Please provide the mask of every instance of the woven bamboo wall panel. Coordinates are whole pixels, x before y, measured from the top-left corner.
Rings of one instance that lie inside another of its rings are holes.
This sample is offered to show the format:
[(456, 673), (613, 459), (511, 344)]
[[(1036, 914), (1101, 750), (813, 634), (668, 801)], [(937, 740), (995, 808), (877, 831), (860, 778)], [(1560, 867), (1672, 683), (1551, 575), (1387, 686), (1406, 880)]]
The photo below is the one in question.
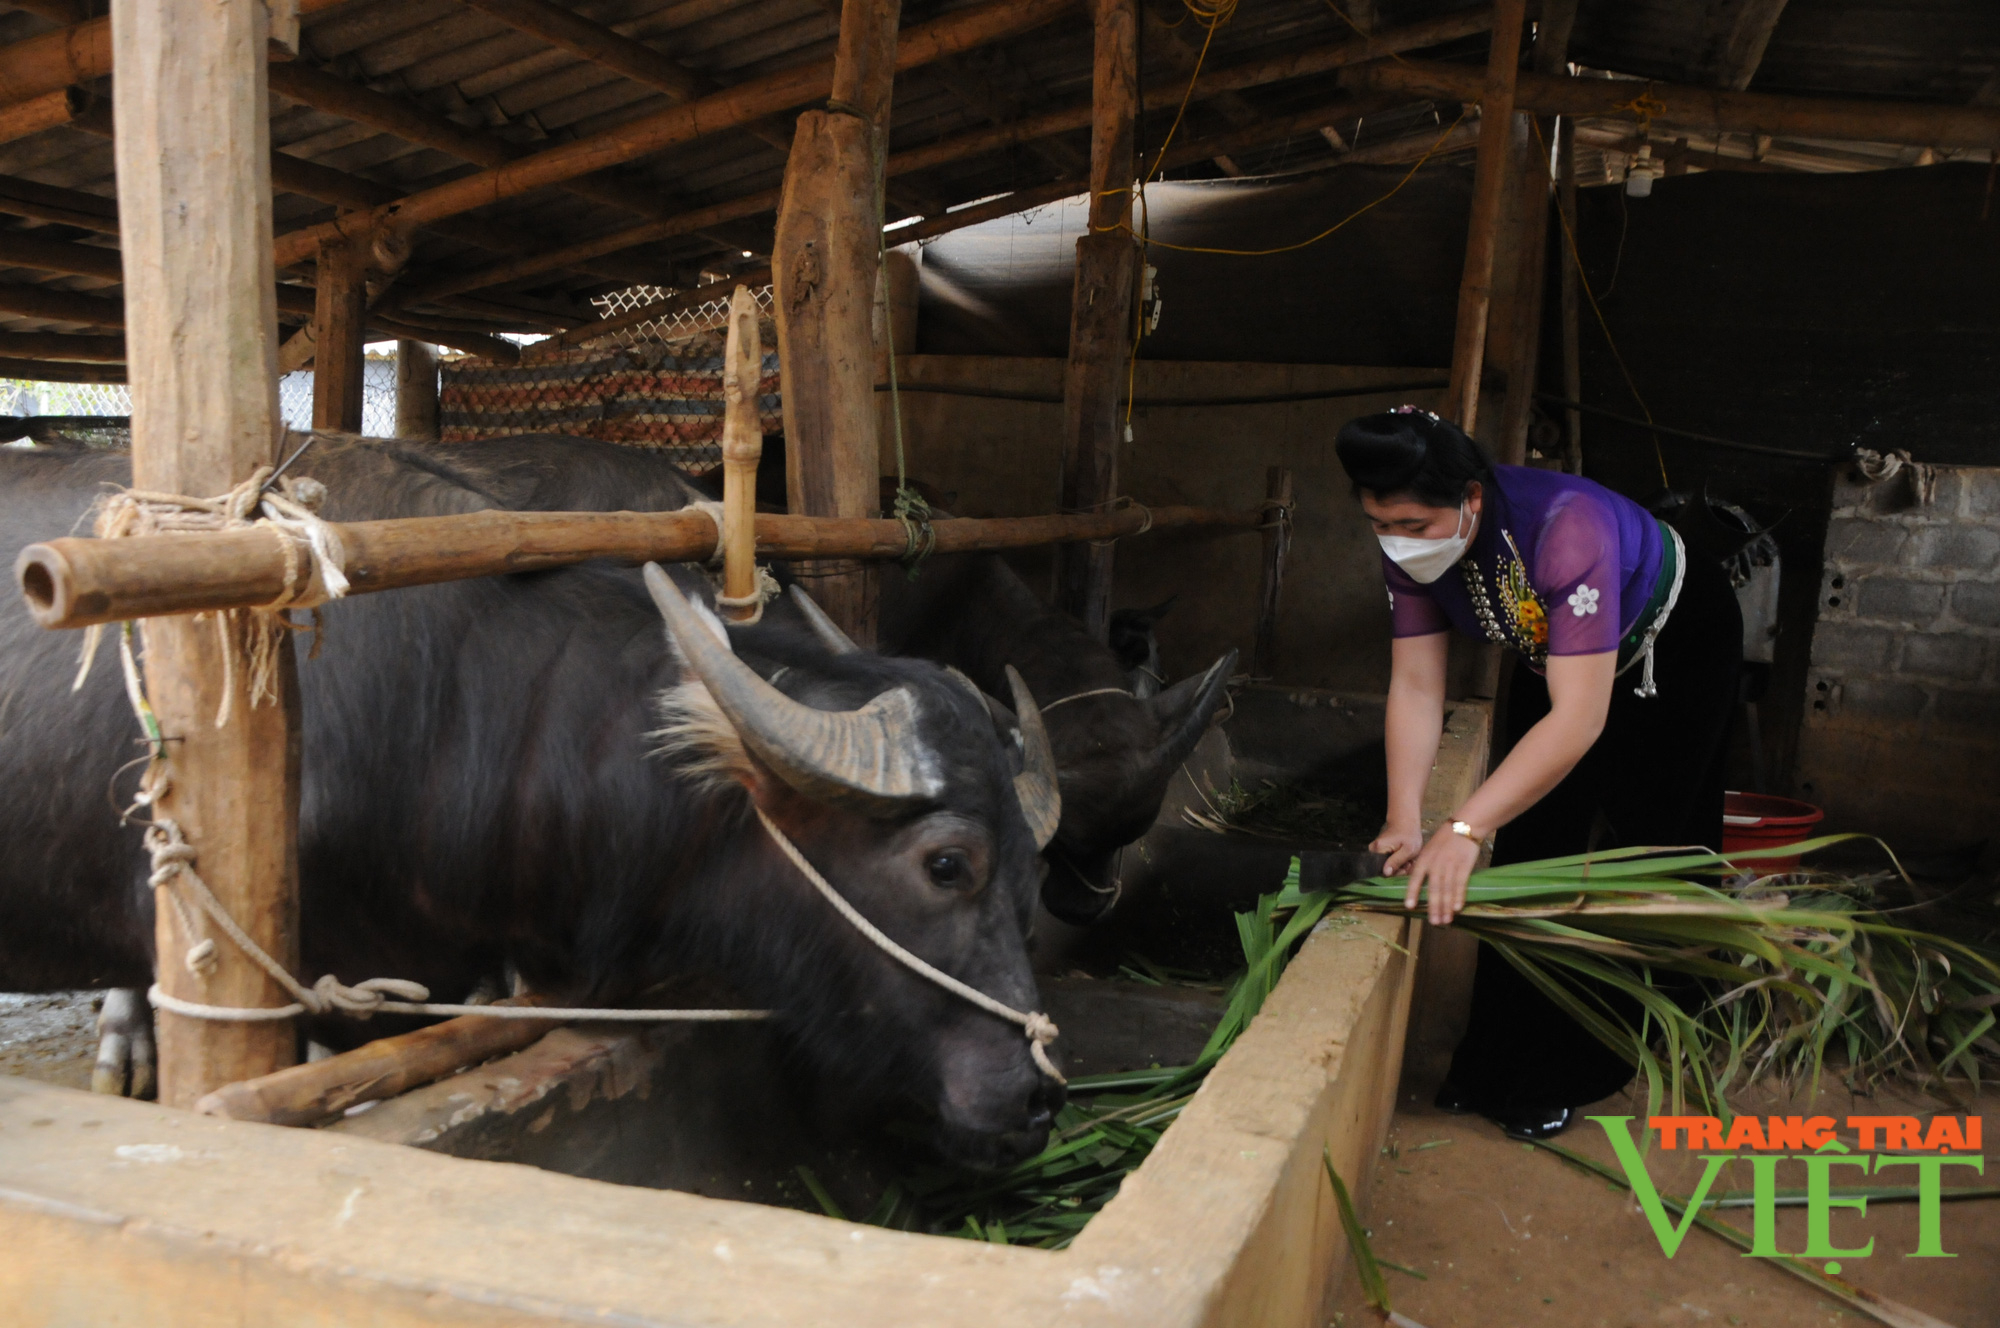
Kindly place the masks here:
[[(442, 442), (464, 442), (529, 433), (567, 434), (671, 452), (676, 465), (697, 475), (718, 467), (723, 413), (721, 337), (716, 336), (674, 343), (605, 348), (580, 348), (529, 356), (519, 367), (498, 367), (477, 359), (441, 365), (440, 428)], [(782, 431), (777, 354), (765, 354), (759, 408), (765, 433)]]

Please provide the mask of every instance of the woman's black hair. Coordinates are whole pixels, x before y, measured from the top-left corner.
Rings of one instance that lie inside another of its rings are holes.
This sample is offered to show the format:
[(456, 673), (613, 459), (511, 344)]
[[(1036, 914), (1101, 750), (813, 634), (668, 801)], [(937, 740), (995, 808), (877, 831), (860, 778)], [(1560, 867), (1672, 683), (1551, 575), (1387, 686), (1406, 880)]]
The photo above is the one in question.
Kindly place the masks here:
[(1407, 408), (1356, 418), (1340, 429), (1335, 441), (1336, 452), (1358, 495), (1364, 491), (1379, 500), (1406, 495), (1429, 507), (1457, 507), (1474, 481), (1489, 489), (1493, 483), (1493, 462), (1483, 447), (1457, 426), (1424, 410)]

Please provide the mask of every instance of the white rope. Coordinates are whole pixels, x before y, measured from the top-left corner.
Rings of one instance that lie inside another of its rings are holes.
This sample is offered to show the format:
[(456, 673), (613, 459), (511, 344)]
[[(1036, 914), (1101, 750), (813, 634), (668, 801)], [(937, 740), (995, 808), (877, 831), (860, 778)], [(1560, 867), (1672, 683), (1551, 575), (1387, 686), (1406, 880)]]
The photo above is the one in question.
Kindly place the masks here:
[(761, 622), (766, 604), (781, 594), (781, 588), (769, 570), (764, 565), (756, 565), (753, 588), (749, 594), (742, 596), (725, 595), (718, 584), (713, 595), (713, 601), (719, 609), (751, 609), (750, 617), (729, 620), (728, 626), (752, 626)]
[(1116, 687), (1104, 687), (1065, 696), (1040, 707), (1040, 711), (1044, 716), (1050, 711), (1070, 702), (1101, 695), (1118, 695), (1137, 700), (1128, 689)]
[(1029, 1039), (1031, 1054), (1039, 1070), (1059, 1084), (1067, 1083), (1049, 1059), (1044, 1048), (1060, 1034), (1057, 1026), (1044, 1012), (1020, 1012), (931, 965), (884, 934), (836, 890), (759, 806), (755, 813), (772, 840), (806, 879), (865, 937), (914, 972), (985, 1011), (1020, 1026)]
[(1686, 551), (1681, 535), (1671, 527), (1663, 527), (1672, 541), (1676, 554), (1676, 565), (1668, 594), (1659, 611), (1643, 635), (1639, 652), (1614, 674), (1614, 678), (1627, 672), (1643, 660), (1641, 684), (1634, 689), (1634, 694), (1646, 700), (1658, 695), (1655, 680), (1655, 643), (1675, 608), (1682, 589), (1686, 567)]
[[(379, 1013), (557, 1020), (624, 1021), (745, 1021), (769, 1018), (771, 1011), (731, 1009), (643, 1010), (609, 1008), (472, 1005), (430, 1002), (427, 987), (405, 979), (373, 978), (349, 986), (332, 975), (324, 975), (308, 989), (239, 926), (194, 869), (195, 852), (174, 820), (159, 817), (147, 831), (146, 844), (152, 859), (151, 885), (166, 895), (190, 936), (194, 927), (184, 904), (191, 900), (249, 958), (293, 997), (292, 1003), (277, 1007), (236, 1007), (196, 1002), (169, 995), (156, 983), (147, 992), (151, 1005), (183, 1016), (221, 1022), (257, 1022), (289, 1019), (302, 1014), (340, 1013), (363, 1019)], [(213, 965), (214, 942), (203, 938), (190, 948), (185, 962), (201, 978)]]
[(707, 565), (712, 568), (722, 567), (725, 559), (724, 502), (698, 499), (687, 504), (685, 510), (701, 512), (709, 517), (715, 526), (716, 538), (714, 547), (707, 561)]

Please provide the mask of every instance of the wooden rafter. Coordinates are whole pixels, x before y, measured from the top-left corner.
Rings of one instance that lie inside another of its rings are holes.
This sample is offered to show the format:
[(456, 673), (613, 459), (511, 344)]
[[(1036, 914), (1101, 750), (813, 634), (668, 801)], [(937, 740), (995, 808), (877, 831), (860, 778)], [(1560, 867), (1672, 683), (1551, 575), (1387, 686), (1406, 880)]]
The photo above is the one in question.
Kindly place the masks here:
[(1786, 6), (1786, 0), (1724, 0), (1710, 7), (1703, 51), (1697, 67), (1715, 86), (1736, 91), (1747, 89), (1763, 59), (1764, 53)]

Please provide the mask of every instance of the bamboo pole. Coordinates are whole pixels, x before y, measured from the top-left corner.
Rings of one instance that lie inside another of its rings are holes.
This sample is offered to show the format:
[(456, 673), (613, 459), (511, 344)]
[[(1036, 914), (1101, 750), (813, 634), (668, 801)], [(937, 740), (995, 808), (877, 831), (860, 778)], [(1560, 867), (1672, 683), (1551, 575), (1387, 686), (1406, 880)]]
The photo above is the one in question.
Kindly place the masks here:
[[(0, 106), (10, 105), (72, 85), (84, 85), (112, 73), (114, 16), (97, 17), (0, 47)], [(298, 0), (297, 14), (308, 15), (342, 4), (347, 0)]]
[[(719, 531), (706, 512), (549, 513), (499, 511), (333, 524), (346, 550), (345, 571), (353, 594), (566, 566), (601, 557), (629, 564), (709, 560)], [(16, 577), (31, 613), (43, 627), (60, 628), (268, 604), (285, 592), (288, 560), (278, 542), (265, 530), (101, 540), (69, 536), (26, 547), (16, 560)], [(984, 519), (939, 519), (934, 524), (936, 553), (979, 552), (1182, 530), (1246, 531), (1260, 528), (1263, 512), (1174, 506), (1096, 514)], [(754, 521), (760, 557), (899, 559), (908, 551), (905, 526), (894, 519), (845, 519), (759, 514)]]
[[(1068, 356), (1064, 382), (1061, 507), (1070, 512), (1105, 510), (1117, 495), (1120, 430), (1118, 403), (1127, 360), (1132, 352), (1132, 310), (1139, 265), (1138, 248), (1130, 227), (1133, 182), (1142, 167), (1134, 161), (1134, 126), (1138, 103), (1137, 0), (1093, 0), (1094, 48), (1091, 180), (1087, 233), (1077, 240)], [(1101, 642), (1107, 635), (1114, 546), (1089, 544), (1059, 550), (1056, 566), (1055, 606), (1079, 620), (1090, 635)]]
[(756, 545), (756, 477), (762, 452), (762, 434), (759, 410), (763, 356), (758, 324), (759, 304), (747, 286), (738, 285), (731, 301), (722, 380), (725, 404), (722, 446), (724, 481), (723, 500), (724, 596), (736, 603), (722, 606), (724, 615), (734, 621), (749, 621), (761, 615), (761, 604), (751, 602), (757, 589)]
[[(402, 224), (419, 226), (612, 167), (827, 97), (833, 92), (835, 61), (816, 62), (754, 78), (698, 100), (677, 105), (543, 151), (506, 166), (482, 171), (420, 191), (379, 209), (380, 216), (357, 214), (287, 233), (276, 244), (277, 263), (287, 267), (312, 256), (320, 242), (394, 217)], [(901, 36), (896, 53), (896, 70), (912, 69), (950, 55), (1027, 33), (1071, 12), (1071, 0), (990, 0), (915, 26)]]
[(49, 129), (69, 124), (82, 104), (83, 94), (72, 88), (62, 88), (23, 101), (0, 107), (0, 143), (12, 142)]
[[(1723, 133), (1783, 135), (1947, 148), (2000, 148), (2000, 107), (1943, 105), (1745, 92), (1674, 84), (1522, 73), (1515, 87), (1515, 105), (1522, 110), (1575, 117), (1642, 120), (1708, 135)], [(1408, 99), (1479, 100), (1486, 92), (1479, 73), (1468, 66), (1403, 58), (1356, 67), (1342, 76), (1343, 85), (1358, 90), (1403, 93)]]
[[(222, 494), (273, 459), (282, 429), (277, 398), (268, 99), (265, 77), (270, 14), (262, 0), (114, 0), (110, 23), (120, 65), (114, 95), (116, 171), (127, 266), (133, 482), (142, 489), (199, 496)], [(154, 824), (176, 824), (196, 854), (194, 867), (237, 924), (281, 965), (297, 967), (296, 831), (298, 804), (297, 693), (289, 633), (280, 642), (276, 703), (252, 705), (247, 666), (228, 667), (215, 625), (176, 619), (146, 624), (144, 661), (147, 691), (166, 742), (163, 764), (148, 774)], [(217, 1085), (267, 1074), (296, 1059), (296, 1031), (290, 1021), (222, 1022), (186, 1017), (157, 1011), (160, 1101), (184, 1108)], [(268, 1008), (287, 1004), (288, 994), (234, 945), (172, 907), (156, 907), (157, 982), (168, 996), (213, 1005)], [(213, 940), (212, 968), (188, 962), (195, 945)], [(231, 717), (219, 728), (216, 715), (226, 698)]]
[[(457, 1017), (407, 1034), (375, 1040), (353, 1050), (319, 1061), (295, 1066), (251, 1079), (222, 1085), (193, 1104), (196, 1113), (287, 1126), (311, 1126), (362, 1103), (387, 1099), (497, 1056), (531, 1045), (559, 1025), (556, 1021), (468, 1016)], [(548, 1002), (530, 998), (500, 1002), (509, 1005)]]
[(1498, 218), (1507, 179), (1514, 97), (1525, 6), (1524, 0), (1497, 0), (1485, 77), (1474, 100), (1480, 103), (1481, 129), (1466, 252), (1457, 309), (1450, 385), (1444, 403), (1444, 412), (1470, 434), (1476, 429), (1479, 393), (1483, 370)]

